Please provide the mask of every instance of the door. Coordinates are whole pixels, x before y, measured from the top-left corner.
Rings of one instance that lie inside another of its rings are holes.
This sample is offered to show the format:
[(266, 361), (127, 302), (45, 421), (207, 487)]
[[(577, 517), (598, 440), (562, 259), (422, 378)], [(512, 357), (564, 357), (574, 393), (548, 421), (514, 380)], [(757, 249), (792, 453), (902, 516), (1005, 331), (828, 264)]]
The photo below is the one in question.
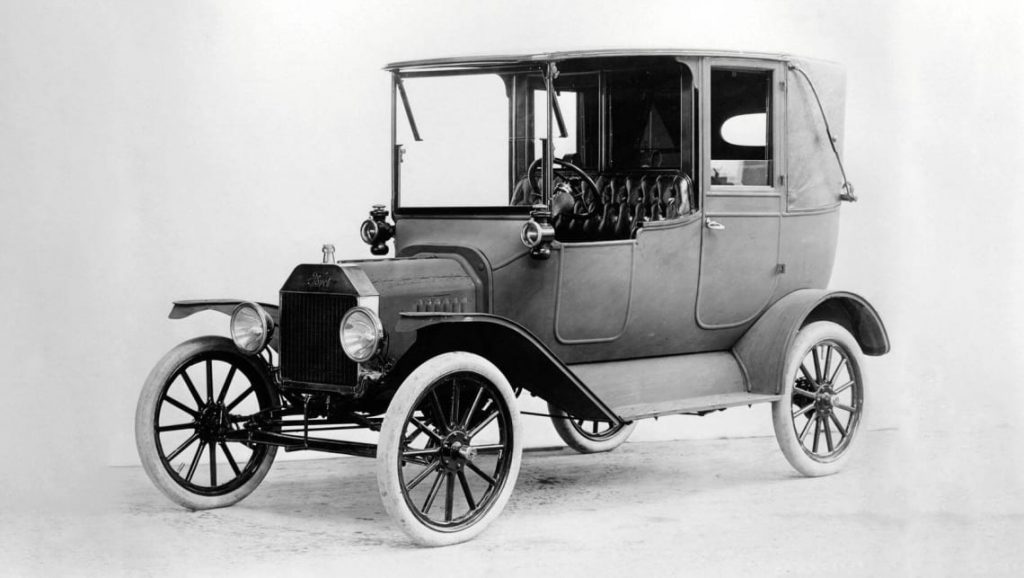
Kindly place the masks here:
[(773, 61), (707, 59), (702, 70), (704, 93), (701, 98), (703, 182), (705, 217), (702, 233), (700, 274), (696, 313), (698, 325), (707, 329), (734, 327), (748, 322), (762, 312), (773, 295), (782, 266), (778, 263), (781, 210), (785, 183), (782, 139), (784, 120), (783, 65)]

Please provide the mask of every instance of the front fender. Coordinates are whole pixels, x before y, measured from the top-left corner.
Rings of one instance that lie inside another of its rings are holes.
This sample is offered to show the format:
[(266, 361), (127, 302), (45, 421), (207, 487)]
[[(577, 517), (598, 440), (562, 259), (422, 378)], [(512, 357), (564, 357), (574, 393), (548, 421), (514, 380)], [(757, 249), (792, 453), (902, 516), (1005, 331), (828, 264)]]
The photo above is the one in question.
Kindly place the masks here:
[(861, 296), (847, 292), (812, 289), (804, 289), (788, 294), (769, 308), (742, 337), (733, 348), (733, 352), (746, 371), (751, 393), (779, 394), (785, 379), (784, 371), (787, 354), (800, 328), (814, 321), (830, 321), (841, 325), (852, 334), (866, 355), (879, 356), (890, 351), (890, 343), (884, 324), (875, 309)]
[[(214, 300), (188, 300), (174, 301), (170, 312), (168, 316), (171, 319), (183, 319), (201, 311), (210, 310), (216, 311), (230, 316), (237, 305), (248, 301), (233, 299), (218, 299)], [(256, 302), (268, 312), (277, 325), (280, 321), (280, 310), (279, 306), (260, 302)]]
[[(183, 319), (201, 311), (212, 310), (230, 316), (237, 305), (248, 301), (235, 299), (215, 299), (211, 300), (188, 300), (174, 301), (168, 317), (172, 319)], [(280, 306), (261, 302), (256, 303), (264, 308), (273, 320), (276, 327), (280, 327)], [(270, 347), (276, 351), (280, 351), (279, 345), (280, 331), (274, 331), (269, 343)]]
[(515, 387), (520, 387), (577, 417), (604, 420), (617, 424), (621, 421), (603, 401), (599, 398), (535, 336), (522, 326), (506, 318), (489, 314), (469, 313), (411, 313), (403, 313), (395, 329), (399, 332), (415, 332), (416, 340), (398, 362), (388, 377), (396, 387), (417, 366), (433, 356), (450, 351), (465, 351), (481, 355), (496, 365)]

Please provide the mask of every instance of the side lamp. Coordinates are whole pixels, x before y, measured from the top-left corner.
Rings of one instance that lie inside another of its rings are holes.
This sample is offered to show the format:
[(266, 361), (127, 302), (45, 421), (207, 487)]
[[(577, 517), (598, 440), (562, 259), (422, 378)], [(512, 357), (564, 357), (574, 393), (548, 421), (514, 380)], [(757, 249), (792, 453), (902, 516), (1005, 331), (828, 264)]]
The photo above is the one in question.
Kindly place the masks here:
[(389, 247), (386, 245), (387, 241), (393, 238), (395, 234), (395, 225), (386, 221), (389, 214), (384, 205), (374, 205), (369, 214), (371, 218), (364, 221), (360, 228), (360, 234), (362, 241), (371, 246), (371, 252), (373, 255), (380, 256), (386, 255), (389, 251)]

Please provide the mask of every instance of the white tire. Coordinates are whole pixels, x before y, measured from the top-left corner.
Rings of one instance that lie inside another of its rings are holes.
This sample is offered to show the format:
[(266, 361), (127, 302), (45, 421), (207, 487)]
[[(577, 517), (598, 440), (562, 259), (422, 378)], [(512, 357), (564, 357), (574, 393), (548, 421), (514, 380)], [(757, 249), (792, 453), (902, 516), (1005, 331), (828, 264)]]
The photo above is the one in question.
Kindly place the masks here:
[(260, 359), (241, 355), (229, 338), (217, 336), (204, 336), (181, 343), (166, 354), (149, 374), (143, 387), (136, 410), (135, 427), (137, 448), (144, 470), (157, 488), (175, 503), (193, 510), (218, 508), (232, 505), (249, 495), (262, 481), (273, 463), (277, 447), (255, 446), (218, 439), (225, 431), (239, 426), (227, 416), (247, 415), (277, 404), (277, 398), (264, 364)]
[(773, 421), (777, 441), (787, 460), (800, 473), (813, 477), (833, 474), (840, 470), (849, 458), (852, 444), (861, 425), (865, 403), (865, 380), (863, 372), (863, 354), (854, 337), (839, 324), (822, 321), (809, 324), (800, 330), (787, 356), (781, 399), (772, 404)]
[(552, 424), (561, 439), (571, 448), (580, 453), (594, 453), (611, 451), (623, 444), (630, 436), (636, 428), (636, 422), (622, 423), (615, 427), (609, 422), (574, 418), (559, 408), (549, 404), (549, 413), (552, 417)]
[[(441, 546), (459, 543), (475, 537), (500, 515), (515, 485), (522, 457), (522, 433), (519, 413), (512, 387), (498, 368), (481, 356), (464, 352), (450, 352), (431, 358), (415, 369), (404, 381), (391, 401), (383, 421), (377, 451), (377, 479), (382, 502), (390, 517), (415, 543), (426, 546)], [(446, 486), (438, 508), (434, 506), (442, 487)]]

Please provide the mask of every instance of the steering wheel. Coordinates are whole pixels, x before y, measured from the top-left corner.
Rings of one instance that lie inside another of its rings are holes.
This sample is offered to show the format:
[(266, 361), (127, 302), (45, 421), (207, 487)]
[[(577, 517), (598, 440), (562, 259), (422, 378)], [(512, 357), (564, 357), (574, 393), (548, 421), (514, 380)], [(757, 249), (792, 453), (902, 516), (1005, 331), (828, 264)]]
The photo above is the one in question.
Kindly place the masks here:
[[(590, 210), (585, 200), (585, 188), (581, 187), (579, 191), (572, 190), (570, 193), (573, 199), (573, 216), (581, 218), (589, 218), (595, 214), (597, 210)], [(596, 184), (590, 176), (582, 169), (567, 161), (556, 158), (553, 158), (552, 162), (570, 170), (578, 175), (587, 186), (588, 184), (595, 193), (595, 196), (600, 197), (600, 192)], [(541, 165), (542, 157), (538, 157), (529, 166), (527, 173), (531, 185), (536, 192), (542, 189), (539, 184), (537, 172)], [(579, 211), (578, 207), (583, 207), (584, 211)], [(554, 206), (554, 200), (552, 197), (552, 203)]]

